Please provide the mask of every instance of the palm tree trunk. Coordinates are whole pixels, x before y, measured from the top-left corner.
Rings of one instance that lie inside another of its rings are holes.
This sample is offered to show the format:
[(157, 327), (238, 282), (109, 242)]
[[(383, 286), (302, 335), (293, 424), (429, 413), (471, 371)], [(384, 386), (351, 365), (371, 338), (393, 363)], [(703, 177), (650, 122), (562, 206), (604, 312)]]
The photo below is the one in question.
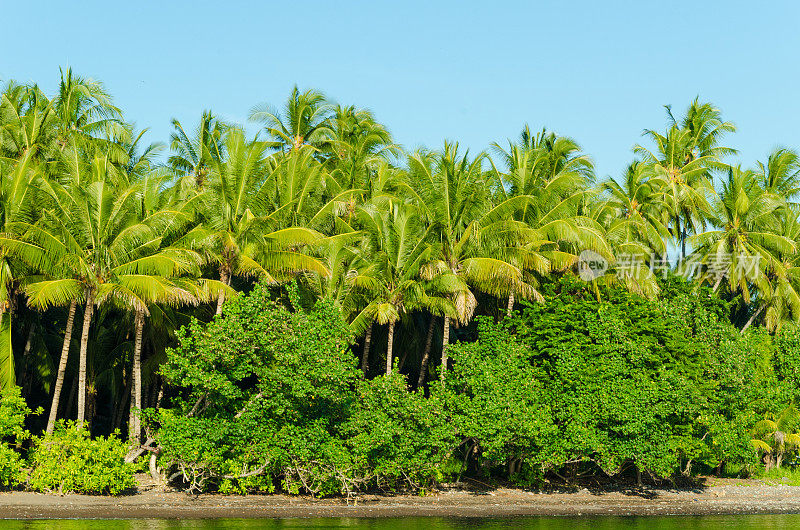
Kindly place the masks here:
[(687, 235), (685, 231), (686, 230), (684, 230), (681, 235), (681, 258), (685, 260), (686, 254), (686, 243)]
[(86, 419), (85, 423), (90, 433), (93, 428), (93, 422), (96, 414), (97, 392), (97, 385), (96, 381), (87, 382), (86, 405)]
[(740, 334), (744, 334), (745, 331), (750, 327), (757, 317), (762, 311), (766, 306), (766, 304), (762, 304), (759, 308), (750, 318), (740, 332)]
[(448, 359), (448, 353), (447, 351), (449, 342), (450, 328), (450, 317), (446, 316), (444, 318), (443, 341), (442, 356), (440, 377), (442, 380), (447, 369)]
[(23, 397), (29, 397), (32, 377), (31, 379), (29, 368), (30, 362), (29, 356), (31, 352), (35, 329), (35, 324), (33, 321), (29, 328), (23, 353), (23, 356), (21, 368), (21, 375), (22, 393)]
[(81, 341), (79, 363), (78, 385), (77, 424), (79, 429), (83, 428), (86, 411), (86, 393), (87, 389), (86, 380), (86, 368), (87, 362), (89, 333), (93, 312), (93, 301), (94, 293), (88, 293), (85, 308)]
[(515, 297), (513, 292), (509, 293), (508, 302), (506, 313), (506, 316), (510, 316), (513, 310), (515, 302)]
[(142, 408), (142, 386), (141, 363), (142, 341), (144, 321), (144, 312), (137, 310), (135, 316), (135, 336), (132, 377), (132, 384), (133, 397), (131, 401), (130, 418), (129, 423), (131, 427), (129, 434), (129, 440), (136, 442), (140, 442), (141, 427), (141, 420), (139, 414)]
[(391, 374), (392, 368), (392, 355), (395, 325), (395, 321), (391, 321), (389, 324), (388, 340), (386, 362), (386, 373), (387, 375)]
[(113, 429), (115, 430), (121, 427), (122, 420), (124, 416), (124, 410), (128, 408), (128, 404), (130, 400), (132, 387), (132, 381), (129, 381), (127, 385), (125, 385), (123, 395), (116, 409), (114, 416), (113, 424)]
[(73, 376), (69, 395), (67, 401), (61, 411), (64, 417), (71, 416), (76, 399), (78, 378)]
[(133, 395), (135, 386), (135, 379), (136, 377), (133, 366), (134, 363), (132, 362), (130, 379), (128, 393), (128, 413), (129, 411), (128, 420), (128, 439), (133, 441), (133, 433), (135, 432), (134, 417), (134, 411), (135, 403)]
[(423, 385), (427, 372), (430, 356), (434, 326), (436, 318), (432, 315), (428, 330), (425, 348), (422, 359), (420, 371), (416, 387), (419, 388)]
[(57, 413), (67, 365), (68, 355), (73, 327), (77, 303), (76, 300), (72, 300), (70, 306), (68, 316), (59, 364), (57, 377), (56, 381), (46, 430), (46, 434), (52, 434), (54, 429), (54, 425), (57, 418)]
[(155, 402), (154, 407), (156, 410), (160, 409), (163, 398), (164, 393), (165, 385), (163, 378), (159, 378), (159, 382), (158, 391)]
[(362, 352), (361, 367), (364, 377), (366, 377), (369, 369), (369, 355), (371, 343), (373, 325), (371, 322), (366, 332), (363, 351)]
[[(226, 266), (220, 267), (220, 281), (226, 285), (230, 285), (230, 275)], [(222, 307), (224, 303), (225, 299), (225, 292), (221, 291), (218, 296), (216, 312), (216, 316), (219, 316), (222, 312)]]

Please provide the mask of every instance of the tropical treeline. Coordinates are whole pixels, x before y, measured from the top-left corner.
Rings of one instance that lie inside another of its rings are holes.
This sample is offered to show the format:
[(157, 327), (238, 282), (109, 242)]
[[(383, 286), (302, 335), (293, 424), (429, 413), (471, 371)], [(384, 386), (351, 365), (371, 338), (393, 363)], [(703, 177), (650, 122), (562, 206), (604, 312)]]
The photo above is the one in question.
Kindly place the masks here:
[[(31, 419), (31, 429), (52, 432), (58, 418), (69, 418), (101, 435), (119, 428), (138, 440), (144, 432), (137, 410), (159, 407), (172, 391), (160, 370), (178, 329), (195, 318), (204, 323), (221, 314), (224, 302), (262, 282), (283, 298), (287, 282), (295, 282), (303, 305), (325, 299), (339, 310), (355, 340), (351, 348), (365, 377), (397, 371), (407, 376), (411, 388), (424, 388), (450, 369), (449, 343), (475, 336), (474, 316), (502, 317), (524, 304), (545, 302), (552, 286), (577, 273), (580, 252), (589, 249), (609, 262), (611, 272), (583, 286), (598, 300), (604, 289), (621, 289), (654, 300), (660, 295), (659, 275), (650, 270), (657, 261), (685, 272), (684, 262), (694, 262), (692, 281), (728, 303), (725, 317), (742, 331), (754, 325), (773, 332), (799, 319), (798, 266), (800, 160), (794, 150), (779, 148), (749, 169), (740, 165), (726, 142), (736, 129), (712, 104), (694, 100), (679, 117), (668, 108), (666, 124), (645, 131), (625, 172), (612, 178), (596, 177), (590, 157), (569, 137), (525, 127), (518, 138), (493, 144), (486, 152), (470, 153), (450, 141), (435, 149), (404, 150), (369, 110), (333, 103), (318, 91), (294, 89), (281, 107), (256, 106), (249, 116), (260, 132), (249, 136), (241, 124), (226, 123), (207, 110), (191, 125), (174, 120), (169, 142), (144, 145), (144, 131), (135, 128), (99, 82), (62, 70), (55, 93), (46, 93), (37, 85), (7, 81), (0, 102), (0, 303), (0, 373), (4, 387), (17, 385), (31, 408), (42, 406), (45, 413)], [(631, 259), (645, 266), (626, 269)]]

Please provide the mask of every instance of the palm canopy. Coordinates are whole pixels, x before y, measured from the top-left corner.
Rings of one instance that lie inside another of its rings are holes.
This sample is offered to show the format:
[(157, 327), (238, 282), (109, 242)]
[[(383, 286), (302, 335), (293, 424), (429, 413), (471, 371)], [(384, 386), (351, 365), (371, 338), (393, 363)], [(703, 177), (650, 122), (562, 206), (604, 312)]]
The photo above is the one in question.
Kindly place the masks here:
[(36, 265), (45, 278), (28, 286), (29, 303), (34, 306), (64, 305), (91, 296), (99, 304), (108, 302), (132, 309), (146, 310), (147, 299), (161, 287), (146, 280), (146, 276), (155, 275), (167, 278), (193, 268), (197, 264), (185, 253), (159, 252), (162, 240), (150, 223), (154, 218), (138, 219), (138, 186), (120, 187), (119, 177), (110, 161), (107, 153), (96, 152), (88, 162), (67, 166), (71, 171), (68, 183), (43, 182), (43, 189), (48, 194), (51, 206), (38, 223), (26, 226), (24, 239), (44, 250), (43, 259)]
[(21, 85), (9, 81), (0, 95), (0, 159), (9, 162), (18, 159), (30, 152), (38, 162), (46, 162), (56, 143), (55, 115), (52, 103), (37, 86)]
[(679, 121), (672, 115), (671, 108), (667, 106), (669, 125), (664, 134), (648, 129), (643, 133), (655, 146), (654, 151), (637, 144), (634, 149), (644, 162), (651, 165), (655, 178), (661, 180), (665, 203), (670, 214), (669, 227), (674, 241), (681, 247), (681, 257), (685, 257), (687, 237), (706, 227), (706, 215), (710, 207), (708, 201), (714, 193), (712, 180), (714, 171), (726, 168), (722, 158), (736, 151), (719, 144), (726, 133), (736, 131), (732, 123), (722, 121), (721, 112), (710, 103), (702, 103), (696, 98), (689, 107), (684, 119)]
[[(111, 97), (100, 82), (74, 75), (69, 67), (66, 72), (62, 70), (57, 94), (52, 101), (57, 127), (58, 142), (62, 147), (66, 146), (69, 139), (76, 135), (86, 139), (101, 139), (126, 136), (128, 132), (122, 123), (122, 111), (114, 105)], [(103, 140), (107, 149), (116, 151), (114, 142)]]
[(432, 262), (436, 254), (436, 246), (429, 241), (428, 232), (418, 207), (407, 202), (395, 201), (386, 208), (377, 208), (369, 203), (359, 213), (359, 225), (365, 233), (365, 239), (348, 282), (355, 293), (362, 293), (370, 301), (355, 318), (351, 326), (358, 334), (376, 322), (389, 325), (386, 367), (387, 374), (392, 370), (392, 350), (396, 322), (413, 311), (426, 310), (434, 314), (457, 316), (457, 310), (452, 301), (453, 292), (467, 291), (466, 285), (450, 272), (438, 270)]
[(202, 189), (212, 165), (220, 160), (224, 152), (223, 135), (226, 127), (209, 111), (202, 112), (200, 121), (193, 135), (188, 134), (181, 123), (176, 119), (171, 120), (174, 129), (170, 139), (170, 148), (172, 152), (168, 159), (168, 164), (182, 175), (191, 179), (191, 184)]
[[(314, 271), (324, 275), (329, 273), (321, 261), (299, 251), (302, 247), (318, 242), (322, 236), (313, 229), (283, 223), (285, 214), (294, 202), (275, 208), (268, 195), (274, 186), (270, 178), (266, 152), (267, 146), (263, 141), (248, 141), (242, 129), (230, 128), (224, 138), (225, 158), (214, 161), (207, 188), (190, 200), (202, 223), (185, 236), (182, 246), (203, 251), (209, 260), (217, 264), (222, 282), (229, 285), (231, 276), (259, 277), (273, 282), (302, 271)], [(224, 291), (220, 291), (218, 307), (220, 312)]]
[(785, 454), (792, 450), (800, 447), (800, 434), (797, 429), (800, 425), (800, 412), (793, 404), (776, 413), (766, 413), (763, 419), (756, 423), (752, 430), (751, 445), (757, 450), (767, 454), (767, 470), (774, 466), (779, 468)]
[[(523, 269), (530, 295), (537, 299), (542, 299), (535, 286), (547, 273), (574, 265), (580, 252), (585, 249), (595, 250), (608, 254), (599, 228), (580, 216), (579, 207), (585, 199), (586, 187), (592, 179), (592, 165), (573, 140), (543, 131), (534, 136), (526, 126), (518, 143), (510, 142), (507, 152), (494, 143), (494, 148), (504, 167), (500, 168), (492, 161), (492, 167), (495, 180), (493, 185), (495, 209), (492, 217), (506, 227), (495, 226), (500, 232), (514, 237), (499, 246), (511, 262)], [(517, 223), (508, 223), (503, 218), (507, 213)]]
[[(721, 162), (725, 157), (735, 154), (737, 150), (720, 145), (721, 140), (726, 134), (735, 132), (737, 127), (731, 122), (723, 121), (721, 110), (709, 102), (701, 102), (697, 96), (690, 104), (680, 125), (689, 133), (686, 147), (688, 160), (703, 157), (707, 157), (714, 161), (716, 167), (722, 167)], [(671, 106), (666, 106), (667, 112), (672, 125), (679, 125), (671, 111)]]
[(764, 189), (789, 201), (794, 201), (800, 191), (800, 157), (795, 150), (780, 148), (771, 152), (766, 163), (758, 162), (756, 172), (760, 184)]
[[(786, 322), (800, 322), (800, 256), (793, 250), (783, 250), (777, 249), (774, 254), (775, 260), (771, 269), (767, 271), (768, 289), (759, 293), (764, 317), (764, 324), (766, 328), (773, 331), (778, 329)], [(777, 233), (794, 243), (794, 248), (800, 248), (800, 209), (795, 205), (780, 209), (777, 213)]]
[(766, 272), (775, 268), (779, 253), (795, 252), (797, 247), (791, 239), (776, 232), (777, 224), (776, 214), (783, 202), (759, 186), (752, 172), (735, 167), (729, 170), (721, 192), (712, 205), (709, 218), (714, 228), (693, 236), (690, 241), (706, 267), (705, 280), (718, 284), (725, 278), (731, 292), (741, 292), (746, 301), (750, 301), (751, 283), (761, 290), (768, 290)]
[(383, 125), (377, 122), (370, 111), (353, 107), (336, 106), (333, 113), (321, 130), (322, 141), (320, 148), (331, 178), (337, 183), (339, 189), (365, 189), (369, 187), (370, 180), (377, 168), (389, 158), (393, 158), (399, 150), (392, 141), (391, 135)]
[[(519, 200), (512, 199), (492, 208), (490, 197), (490, 180), (482, 165), (484, 157), (483, 153), (473, 159), (459, 153), (457, 144), (445, 143), (444, 149), (437, 153), (420, 151), (410, 156), (408, 162), (408, 179), (401, 192), (406, 194), (418, 204), (429, 228), (429, 239), (437, 247), (436, 266), (442, 271), (448, 271), (478, 290), (497, 296), (507, 296), (513, 292), (529, 293), (530, 289), (524, 282), (521, 267), (510, 262), (504, 251), (505, 243), (517, 238), (523, 226), (507, 217)], [(468, 290), (453, 293), (459, 321), (468, 323), (474, 311), (476, 300), (472, 292)]]
[(268, 146), (278, 150), (284, 150), (298, 149), (304, 145), (309, 144), (316, 147), (323, 139), (325, 125), (332, 109), (322, 93), (312, 90), (300, 92), (297, 86), (294, 86), (286, 103), (282, 113), (268, 105), (261, 105), (252, 109), (249, 120), (262, 123), (267, 134), (272, 140)]
[(436, 288), (442, 281), (432, 263), (436, 255), (436, 248), (430, 241), (418, 206), (396, 200), (388, 209), (377, 208), (373, 205), (365, 205), (359, 212), (359, 225), (365, 233), (364, 247), (360, 251), (361, 268), (354, 268), (349, 282), (353, 289), (368, 293), (373, 300), (361, 314), (366, 318), (359, 327), (365, 327), (374, 320), (381, 324), (397, 321), (403, 315), (415, 310), (426, 309), (436, 314), (449, 313), (452, 307)]

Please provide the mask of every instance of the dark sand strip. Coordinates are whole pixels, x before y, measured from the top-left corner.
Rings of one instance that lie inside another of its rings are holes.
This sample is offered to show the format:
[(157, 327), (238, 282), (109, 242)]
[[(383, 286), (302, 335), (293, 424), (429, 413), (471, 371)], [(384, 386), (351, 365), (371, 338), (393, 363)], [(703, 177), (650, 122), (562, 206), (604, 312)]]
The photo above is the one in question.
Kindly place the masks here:
[(751, 484), (716, 486), (694, 491), (659, 490), (592, 492), (585, 490), (575, 493), (538, 493), (509, 489), (499, 489), (486, 493), (460, 491), (444, 492), (423, 497), (413, 496), (362, 496), (348, 504), (342, 499), (318, 499), (280, 495), (242, 496), (203, 495), (194, 497), (178, 492), (160, 492), (153, 490), (116, 498), (75, 495), (48, 495), (25, 492), (0, 493), (0, 518), (232, 518), (333, 517), (392, 517), (415, 516), (471, 517), (615, 515), (684, 515), (766, 513), (800, 513), (800, 487), (777, 485)]

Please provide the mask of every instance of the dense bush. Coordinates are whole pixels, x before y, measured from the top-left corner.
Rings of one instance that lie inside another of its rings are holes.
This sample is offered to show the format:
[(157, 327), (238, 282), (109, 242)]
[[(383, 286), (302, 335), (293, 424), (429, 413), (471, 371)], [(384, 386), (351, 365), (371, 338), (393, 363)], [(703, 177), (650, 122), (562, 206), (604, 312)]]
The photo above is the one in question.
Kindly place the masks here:
[(9, 445), (16, 446), (29, 437), (29, 433), (24, 428), (25, 416), (31, 412), (20, 394), (20, 389), (13, 386), (0, 392), (0, 488), (8, 488), (16, 486), (24, 482), (26, 477), (24, 470), (24, 462), (18, 451)]
[(773, 338), (761, 329), (742, 334), (727, 321), (728, 307), (707, 289), (699, 290), (679, 278), (665, 280), (660, 299), (651, 301), (618, 288), (587, 290), (585, 284), (567, 276), (559, 282), (548, 285), (544, 304), (526, 304), (522, 311), (498, 323), (488, 318), (479, 318), (476, 341), (449, 346), (453, 365), (442, 382), (432, 385), (432, 397), (442, 403), (448, 419), (458, 432), (465, 467), (472, 462), (474, 472), (504, 474), (524, 484), (541, 477), (544, 472), (574, 473), (577, 469), (614, 476), (630, 467), (662, 479), (679, 472), (688, 474), (699, 466), (708, 471), (731, 462), (750, 467), (758, 461), (750, 442), (752, 426), (767, 412), (779, 410), (798, 395), (800, 336), (795, 329), (786, 329)]
[(769, 335), (759, 330), (742, 335), (724, 318), (727, 308), (707, 290), (693, 292), (693, 285), (670, 278), (659, 301), (651, 301), (620, 289), (603, 289), (599, 299), (576, 281), (566, 278), (552, 286), (544, 304), (529, 305), (520, 313), (502, 324), (529, 350), (530, 364), (539, 369), (538, 378), (545, 390), (542, 402), (550, 407), (557, 432), (538, 463), (544, 468), (556, 468), (575, 460), (596, 463), (604, 472), (614, 476), (628, 461), (656, 476), (666, 477), (678, 470), (689, 471), (695, 462), (712, 468), (729, 461), (752, 465), (756, 456), (749, 444), (749, 430), (762, 412), (782, 405), (789, 396), (772, 369), (775, 350)]
[(118, 495), (135, 487), (134, 466), (123, 461), (128, 447), (117, 436), (90, 438), (87, 429), (79, 429), (71, 422), (60, 422), (52, 435), (36, 438), (30, 456), (32, 470), (29, 484), (31, 489), (44, 492), (50, 492)]
[(169, 476), (181, 477), (191, 490), (308, 492), (323, 495), (373, 488), (425, 490), (438, 482), (472, 474), (508, 477), (520, 484), (536, 483), (549, 473), (572, 476), (579, 472), (618, 476), (629, 468), (660, 478), (723, 467), (728, 462), (751, 467), (759, 457), (750, 443), (752, 426), (765, 414), (781, 409), (798, 394), (800, 339), (796, 330), (787, 328), (774, 337), (758, 329), (742, 334), (727, 320), (728, 306), (710, 293), (673, 278), (664, 283), (660, 300), (649, 300), (614, 287), (591, 291), (572, 278), (549, 285), (544, 304), (526, 304), (522, 311), (500, 322), (479, 316), (476, 341), (450, 345), (451, 367), (442, 379), (431, 384), (428, 398), (420, 391), (411, 392), (402, 373), (363, 381), (350, 348), (350, 335), (337, 307), (323, 301), (304, 311), (290, 288), (290, 303), (276, 301), (264, 285), (226, 305), (223, 315), (208, 324), (194, 322), (179, 333), (180, 346), (170, 351), (161, 374), (181, 393), (170, 408), (144, 413), (160, 448), (159, 462)]
[(406, 378), (399, 374), (363, 381), (350, 347), (350, 333), (337, 308), (324, 301), (305, 312), (295, 298), (290, 308), (273, 300), (268, 287), (258, 286), (254, 291), (226, 305), (223, 316), (206, 325), (195, 322), (179, 333), (180, 346), (170, 351), (161, 372), (171, 384), (185, 388), (185, 396), (171, 409), (145, 413), (161, 448), (160, 462), (172, 475), (176, 470), (193, 492), (217, 488), (223, 492), (272, 491), (277, 487), (294, 494), (302, 491), (320, 495), (350, 492), (371, 487), (423, 489), (442, 479), (441, 468), (448, 461), (458, 440), (436, 401), (426, 399), (422, 393), (408, 393)]
[(552, 452), (558, 449), (554, 439), (557, 435), (552, 408), (546, 397), (542, 370), (531, 364), (530, 350), (516, 340), (508, 331), (487, 318), (479, 318), (477, 342), (455, 344), (449, 351), (454, 364), (446, 374), (443, 382), (432, 386), (432, 401), (442, 403), (446, 411), (446, 422), (456, 429), (464, 456), (462, 472), (471, 459), (477, 461), (480, 467), (508, 466), (509, 473), (515, 473), (521, 462), (527, 464), (524, 471), (534, 479), (540, 477), (543, 463), (557, 457)]
[(395, 372), (369, 381), (360, 381), (356, 389), (357, 397), (352, 412), (342, 428), (343, 440), (352, 456), (355, 471), (354, 476), (359, 478), (362, 485), (391, 489), (406, 485), (418, 489), (425, 489), (444, 479), (442, 470), (452, 457), (453, 448), (458, 444), (457, 428), (449, 422), (441, 400), (425, 398), (421, 391), (409, 393), (405, 376)]

